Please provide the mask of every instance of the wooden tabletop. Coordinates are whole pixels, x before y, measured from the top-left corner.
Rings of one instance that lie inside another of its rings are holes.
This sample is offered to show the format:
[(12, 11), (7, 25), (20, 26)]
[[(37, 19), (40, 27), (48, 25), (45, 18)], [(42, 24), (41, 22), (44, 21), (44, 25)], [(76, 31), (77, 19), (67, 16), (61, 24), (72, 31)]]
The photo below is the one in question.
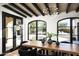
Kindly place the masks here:
[(25, 46), (32, 47), (45, 49), (52, 50), (64, 51), (68, 52), (75, 53), (79, 54), (79, 45), (73, 44), (64, 43), (60, 43), (60, 45), (58, 46), (54, 43), (53, 42), (50, 46), (47, 42), (44, 44), (43, 45), (41, 41), (28, 41), (28, 42), (21, 45)]

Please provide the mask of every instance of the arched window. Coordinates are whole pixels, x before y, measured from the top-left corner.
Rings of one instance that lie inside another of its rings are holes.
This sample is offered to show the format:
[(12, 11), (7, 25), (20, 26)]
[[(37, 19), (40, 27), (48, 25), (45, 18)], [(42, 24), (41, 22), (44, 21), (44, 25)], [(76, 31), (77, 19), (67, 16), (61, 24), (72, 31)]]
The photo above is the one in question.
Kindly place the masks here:
[(70, 43), (79, 44), (79, 17), (70, 17), (62, 19), (57, 22), (57, 35), (58, 33), (57, 37), (59, 42), (65, 42)]
[(35, 20), (28, 23), (28, 40), (38, 40), (42, 39), (46, 37), (46, 33), (47, 29), (46, 30), (47, 24), (45, 21), (39, 20)]

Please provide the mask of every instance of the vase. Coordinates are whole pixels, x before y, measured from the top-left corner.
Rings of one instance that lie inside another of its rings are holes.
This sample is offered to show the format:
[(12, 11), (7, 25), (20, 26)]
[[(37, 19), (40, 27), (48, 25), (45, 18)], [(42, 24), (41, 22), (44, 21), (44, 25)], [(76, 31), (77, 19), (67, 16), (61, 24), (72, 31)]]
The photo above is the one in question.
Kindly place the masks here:
[(48, 41), (49, 46), (50, 45), (52, 44), (52, 40), (50, 38)]
[(57, 41), (56, 44), (58, 47), (60, 43)]
[(46, 38), (44, 38), (41, 40), (42, 44), (44, 44), (46, 40)]

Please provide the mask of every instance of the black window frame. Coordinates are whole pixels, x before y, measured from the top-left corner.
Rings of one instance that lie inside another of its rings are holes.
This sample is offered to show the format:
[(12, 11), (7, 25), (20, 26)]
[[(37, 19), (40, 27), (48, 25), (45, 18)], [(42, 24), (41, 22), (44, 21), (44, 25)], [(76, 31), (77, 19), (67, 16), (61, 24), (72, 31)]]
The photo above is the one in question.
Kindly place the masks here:
[(38, 40), (38, 22), (40, 21), (45, 22), (46, 26), (46, 33), (47, 31), (47, 22), (42, 20), (32, 20), (34, 21), (30, 21), (28, 24), (28, 41), (29, 39), (29, 24), (33, 22), (36, 22), (36, 40)]
[(69, 18), (64, 18), (60, 20), (57, 21), (57, 42), (58, 40), (58, 33), (59, 35), (58, 28), (58, 23), (63, 20), (70, 19), (70, 44), (73, 44), (72, 36), (73, 38), (72, 31), (73, 31), (72, 26), (73, 26), (72, 23), (73, 25), (72, 20), (75, 19), (79, 19), (79, 17), (67, 17)]
[[(14, 31), (14, 27), (16, 24), (16, 19), (20, 19), (21, 20), (21, 24), (23, 24), (23, 18), (9, 13), (2, 11), (2, 54), (3, 53), (9, 52), (15, 50), (17, 48), (16, 45), (16, 37)], [(6, 51), (6, 43), (5, 45), (6, 41), (5, 34), (4, 35), (5, 32), (3, 30), (4, 29), (6, 25), (5, 22), (5, 18), (6, 16), (11, 17), (13, 17), (13, 48), (11, 49)], [(23, 40), (23, 33), (22, 31), (21, 38), (21, 43)]]

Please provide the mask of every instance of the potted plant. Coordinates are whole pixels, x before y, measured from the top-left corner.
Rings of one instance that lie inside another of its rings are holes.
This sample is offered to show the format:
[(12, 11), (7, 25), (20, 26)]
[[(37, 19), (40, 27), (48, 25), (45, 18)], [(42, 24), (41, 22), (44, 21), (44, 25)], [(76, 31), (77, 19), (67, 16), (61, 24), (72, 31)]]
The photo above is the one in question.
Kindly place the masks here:
[(48, 31), (47, 36), (49, 39), (48, 40), (48, 44), (52, 44), (52, 39), (51, 41), (52, 33), (49, 33)]
[[(48, 31), (47, 35), (48, 39), (48, 44), (52, 44), (53, 40), (52, 39), (51, 40), (52, 36), (57, 36), (57, 34), (53, 33), (49, 33)], [(58, 41), (56, 43), (58, 46)]]

